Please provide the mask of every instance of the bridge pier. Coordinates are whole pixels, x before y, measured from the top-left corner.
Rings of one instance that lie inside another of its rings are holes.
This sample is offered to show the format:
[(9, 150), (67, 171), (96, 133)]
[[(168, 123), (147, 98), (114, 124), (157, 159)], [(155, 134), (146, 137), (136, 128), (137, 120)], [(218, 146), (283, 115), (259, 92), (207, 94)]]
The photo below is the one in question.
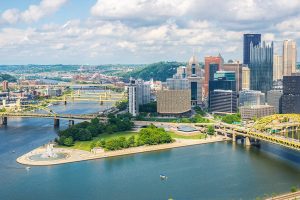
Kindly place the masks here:
[(1, 120), (1, 125), (7, 125), (7, 117), (2, 117)]
[(236, 142), (236, 133), (233, 132), (232, 135), (232, 141), (235, 142)]
[(54, 127), (59, 127), (60, 123), (60, 120), (58, 118), (54, 118)]
[(247, 146), (251, 146), (251, 142), (249, 137), (246, 137), (245, 140), (245, 145)]
[(69, 127), (73, 126), (75, 124), (74, 120), (69, 120)]
[(67, 105), (67, 101), (65, 99), (64, 104), (65, 105)]

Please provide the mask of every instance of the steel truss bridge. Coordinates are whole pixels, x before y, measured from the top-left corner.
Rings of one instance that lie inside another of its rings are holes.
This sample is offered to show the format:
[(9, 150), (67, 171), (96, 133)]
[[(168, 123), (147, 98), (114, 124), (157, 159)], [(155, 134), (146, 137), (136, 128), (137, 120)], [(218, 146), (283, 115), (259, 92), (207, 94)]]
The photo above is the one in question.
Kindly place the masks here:
[(230, 134), (234, 142), (238, 137), (242, 137), (245, 141), (246, 145), (251, 145), (252, 142), (263, 141), (283, 146), (292, 149), (300, 151), (300, 114), (276, 114), (278, 115), (273, 115), (261, 118), (257, 121), (250, 127), (245, 127), (223, 123), (222, 122), (214, 124), (216, 133), (226, 135)]

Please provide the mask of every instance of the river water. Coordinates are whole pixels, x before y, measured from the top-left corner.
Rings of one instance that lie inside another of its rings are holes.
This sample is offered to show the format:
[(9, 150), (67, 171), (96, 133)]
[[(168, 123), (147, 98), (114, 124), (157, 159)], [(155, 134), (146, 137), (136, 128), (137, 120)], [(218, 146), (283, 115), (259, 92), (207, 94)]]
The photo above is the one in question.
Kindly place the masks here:
[[(27, 171), (24, 166), (16, 163), (15, 159), (21, 155), (55, 138), (57, 133), (53, 126), (53, 119), (9, 119), (7, 127), (0, 128), (0, 200), (36, 199), (51, 200), (55, 199), (78, 200), (84, 199), (91, 200), (101, 199), (106, 200), (132, 200), (136, 199), (157, 200), (165, 200), (172, 198), (176, 200), (211, 199), (254, 199), (265, 194), (288, 192), (292, 186), (296, 185), (300, 186), (300, 153), (276, 146), (263, 143), (261, 149), (253, 148), (247, 149), (241, 144), (234, 145), (229, 142), (216, 143), (133, 155), (45, 167), (32, 167)], [(98, 111), (102, 109), (99, 104), (76, 103), (72, 104), (55, 106), (54, 110), (64, 113), (89, 113)], [(164, 181), (160, 180), (159, 174), (166, 174), (169, 178)], [(68, 121), (61, 121), (61, 128), (67, 127)]]

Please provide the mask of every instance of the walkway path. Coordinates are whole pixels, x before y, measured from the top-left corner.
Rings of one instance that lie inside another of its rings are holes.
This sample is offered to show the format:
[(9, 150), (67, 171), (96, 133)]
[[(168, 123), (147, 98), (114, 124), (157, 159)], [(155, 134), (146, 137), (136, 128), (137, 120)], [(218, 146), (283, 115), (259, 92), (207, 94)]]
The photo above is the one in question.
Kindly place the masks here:
[(136, 147), (120, 150), (114, 151), (110, 151), (99, 153), (91, 153), (91, 152), (74, 149), (66, 148), (55, 148), (55, 152), (61, 152), (66, 153), (69, 155), (67, 158), (55, 160), (47, 161), (34, 161), (30, 159), (31, 155), (39, 154), (45, 152), (45, 148), (43, 147), (38, 148), (18, 158), (16, 162), (26, 165), (30, 165), (43, 166), (60, 164), (90, 160), (111, 157), (126, 155), (146, 152), (162, 150), (167, 149), (176, 148), (194, 145), (204, 144), (208, 143), (224, 141), (229, 140), (229, 139), (222, 136), (218, 136), (207, 139), (178, 139), (173, 143), (157, 145)]

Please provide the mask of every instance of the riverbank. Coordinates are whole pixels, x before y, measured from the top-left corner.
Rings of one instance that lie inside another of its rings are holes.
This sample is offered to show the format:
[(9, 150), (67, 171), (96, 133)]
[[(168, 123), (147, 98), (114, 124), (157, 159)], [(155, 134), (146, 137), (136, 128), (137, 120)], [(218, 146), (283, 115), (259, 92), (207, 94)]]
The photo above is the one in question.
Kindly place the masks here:
[(76, 162), (91, 160), (120, 156), (139, 153), (155, 151), (163, 150), (167, 149), (178, 148), (188, 146), (204, 144), (216, 142), (227, 141), (231, 139), (221, 136), (211, 137), (213, 138), (201, 139), (176, 139), (175, 142), (166, 144), (146, 146), (135, 147), (121, 150), (101, 152), (97, 153), (93, 153), (86, 151), (76, 149), (60, 148), (55, 148), (55, 152), (68, 154), (66, 158), (54, 160), (40, 161), (35, 161), (30, 159), (31, 156), (45, 152), (45, 147), (40, 147), (29, 152), (23, 155), (15, 160), (20, 164), (36, 166), (45, 166)]
[(300, 191), (296, 192), (293, 192), (277, 196), (265, 199), (268, 200), (299, 200), (300, 198)]

